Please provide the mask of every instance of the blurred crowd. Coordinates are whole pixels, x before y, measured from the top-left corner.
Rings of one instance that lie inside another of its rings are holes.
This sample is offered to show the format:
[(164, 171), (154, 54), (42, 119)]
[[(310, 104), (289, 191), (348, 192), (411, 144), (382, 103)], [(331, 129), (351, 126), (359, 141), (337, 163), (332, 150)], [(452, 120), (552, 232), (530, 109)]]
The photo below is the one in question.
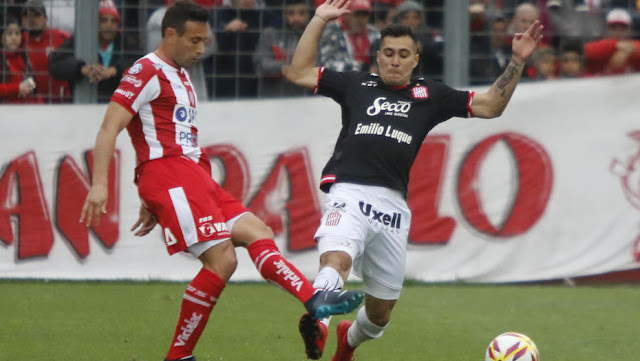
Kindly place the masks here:
[[(75, 84), (85, 81), (98, 85), (98, 102), (108, 102), (123, 73), (138, 58), (155, 49), (159, 42), (161, 21), (166, 8), (175, 0), (99, 0), (97, 63), (88, 63), (74, 54), (75, 0), (1, 0), (0, 5), (1, 58), (0, 71), (0, 100), (4, 103), (72, 103)], [(469, 10), (470, 28), (469, 71), (471, 85), (491, 84), (504, 70), (509, 61), (513, 35), (524, 30), (537, 19), (545, 26), (544, 43), (528, 63), (523, 78), (531, 81), (631, 73), (640, 70), (640, 0), (470, 0)], [(211, 11), (211, 39), (202, 62), (189, 70), (200, 99), (221, 99), (305, 96), (306, 92), (286, 81), (286, 75), (295, 47), (314, 10), (324, 0), (193, 0)], [(351, 13), (328, 25), (319, 43), (318, 65), (342, 71), (354, 70), (377, 71), (376, 56), (381, 29), (393, 22), (411, 26), (418, 40), (420, 60), (414, 75), (443, 80), (444, 0), (351, 0)]]

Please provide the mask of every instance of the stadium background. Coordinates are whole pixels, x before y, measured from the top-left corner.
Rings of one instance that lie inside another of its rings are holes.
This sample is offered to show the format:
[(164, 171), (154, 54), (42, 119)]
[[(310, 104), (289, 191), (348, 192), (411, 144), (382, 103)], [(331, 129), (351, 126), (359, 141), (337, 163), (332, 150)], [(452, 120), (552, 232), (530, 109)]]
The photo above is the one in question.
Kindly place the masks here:
[[(638, 83), (637, 75), (520, 84), (504, 116), (492, 121), (454, 119), (436, 128), (426, 140), (413, 172), (409, 201), (414, 214), (407, 274), (410, 279), (425, 281), (509, 282), (566, 279), (621, 272), (633, 278), (640, 259), (638, 216), (640, 205), (637, 143), (639, 138), (633, 106), (633, 89)], [(167, 261), (160, 230), (141, 240), (133, 238), (128, 228), (136, 218), (137, 194), (132, 181), (133, 155), (128, 137), (120, 136), (112, 176), (113, 196), (107, 223), (88, 231), (75, 223), (89, 181), (91, 150), (105, 105), (89, 105), (97, 100), (94, 86), (85, 81), (77, 86), (73, 105), (3, 105), (2, 173), (0, 180), (0, 278), (94, 279), (140, 279), (189, 280), (198, 264), (181, 254)], [(208, 149), (215, 164), (214, 177), (275, 229), (279, 246), (311, 278), (318, 264), (312, 236), (319, 221), (324, 194), (317, 189), (318, 175), (330, 153), (339, 127), (339, 109), (329, 100), (310, 96), (267, 100), (254, 99), (217, 100), (213, 91), (213, 101), (200, 101), (200, 143)], [(426, 17), (443, 27), (445, 67), (439, 77), (453, 86), (481, 91), (485, 88), (469, 86), (469, 41), (468, 0), (427, 7)], [(81, 15), (54, 26), (74, 26), (78, 53), (96, 47), (97, 1), (61, 2), (46, 10)], [(155, 0), (117, 1), (122, 18), (123, 50), (144, 48), (146, 18), (165, 1)], [(241, 265), (233, 280), (260, 280), (247, 258), (241, 257)], [(20, 1), (3, 2), (3, 16), (20, 8)], [(265, 11), (278, 12), (273, 2), (259, 3)], [(206, 72), (213, 90), (220, 74)], [(251, 75), (236, 73), (235, 80)], [(211, 26), (216, 33), (215, 14)]]

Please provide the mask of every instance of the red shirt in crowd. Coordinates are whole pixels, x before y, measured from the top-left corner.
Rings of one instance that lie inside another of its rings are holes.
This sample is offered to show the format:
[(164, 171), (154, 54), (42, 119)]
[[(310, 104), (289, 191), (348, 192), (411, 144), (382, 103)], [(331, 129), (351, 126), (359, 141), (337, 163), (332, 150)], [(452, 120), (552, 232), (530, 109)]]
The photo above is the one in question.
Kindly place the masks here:
[(47, 28), (39, 37), (31, 37), (28, 32), (23, 32), (24, 48), (30, 62), (35, 78), (37, 89), (37, 95), (48, 101), (61, 102), (65, 96), (69, 99), (71, 93), (69, 85), (67, 81), (53, 79), (49, 74), (48, 67), (49, 55), (51, 51), (56, 49), (71, 36), (68, 33), (60, 30)]
[[(613, 38), (609, 38), (587, 43), (584, 47), (584, 53), (587, 73), (592, 74), (624, 74), (624, 73), (640, 71), (640, 51), (637, 51), (629, 56), (625, 65), (618, 68), (611, 68), (609, 65), (611, 58), (617, 51), (617, 44), (618, 40)], [(640, 50), (640, 41), (634, 40), (633, 41)]]
[(23, 76), (27, 70), (27, 67), (24, 60), (23, 54), (19, 52), (3, 52), (5, 63), (0, 78), (0, 82), (3, 75), (4, 79), (4, 83), (0, 83), (0, 99), (4, 99), (5, 103), (42, 103), (42, 99), (35, 97), (23, 98), (18, 96), (20, 83), (24, 80)]

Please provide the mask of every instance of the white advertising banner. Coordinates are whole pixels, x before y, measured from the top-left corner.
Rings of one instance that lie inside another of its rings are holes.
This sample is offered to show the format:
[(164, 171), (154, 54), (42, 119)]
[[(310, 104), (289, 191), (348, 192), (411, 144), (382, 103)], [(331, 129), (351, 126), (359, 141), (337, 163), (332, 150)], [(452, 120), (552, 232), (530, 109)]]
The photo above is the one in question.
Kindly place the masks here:
[[(436, 127), (424, 143), (412, 170), (408, 199), (413, 214), (406, 273), (408, 278), (423, 281), (505, 282), (562, 279), (640, 268), (640, 114), (637, 103), (640, 76), (520, 84), (503, 116), (493, 120), (454, 118)], [(136, 222), (140, 204), (133, 178), (135, 155), (127, 134), (120, 134), (110, 174), (110, 202), (100, 226), (88, 229), (77, 221), (89, 186), (93, 147), (106, 105), (1, 106), (0, 170), (0, 278), (176, 280), (191, 280), (201, 265), (187, 254), (168, 256), (159, 226), (148, 237), (135, 238), (129, 228)], [(321, 171), (330, 156), (341, 125), (339, 106), (328, 98), (311, 98), (201, 103), (198, 110), (199, 144), (207, 149), (213, 163), (214, 178), (268, 224), (276, 234), (276, 242), (284, 255), (310, 278), (315, 276), (319, 260), (313, 239), (325, 197), (318, 187)], [(245, 250), (238, 249), (239, 266), (231, 281), (261, 280)], [(372, 215), (372, 221), (385, 221)]]

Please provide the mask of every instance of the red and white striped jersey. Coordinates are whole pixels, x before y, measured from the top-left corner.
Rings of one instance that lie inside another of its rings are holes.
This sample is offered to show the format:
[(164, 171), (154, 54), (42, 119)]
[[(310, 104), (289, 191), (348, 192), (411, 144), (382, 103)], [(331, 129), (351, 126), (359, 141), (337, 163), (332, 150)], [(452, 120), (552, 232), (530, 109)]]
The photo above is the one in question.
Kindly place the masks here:
[(178, 69), (164, 61), (155, 53), (150, 53), (137, 61), (123, 76), (119, 86), (115, 91), (111, 99), (128, 109), (134, 116), (127, 128), (136, 152), (137, 166), (149, 160), (175, 156), (185, 156), (197, 163), (204, 161), (208, 163), (205, 152), (198, 146), (197, 135), (196, 110), (197, 103), (196, 94), (187, 71), (183, 68)]

